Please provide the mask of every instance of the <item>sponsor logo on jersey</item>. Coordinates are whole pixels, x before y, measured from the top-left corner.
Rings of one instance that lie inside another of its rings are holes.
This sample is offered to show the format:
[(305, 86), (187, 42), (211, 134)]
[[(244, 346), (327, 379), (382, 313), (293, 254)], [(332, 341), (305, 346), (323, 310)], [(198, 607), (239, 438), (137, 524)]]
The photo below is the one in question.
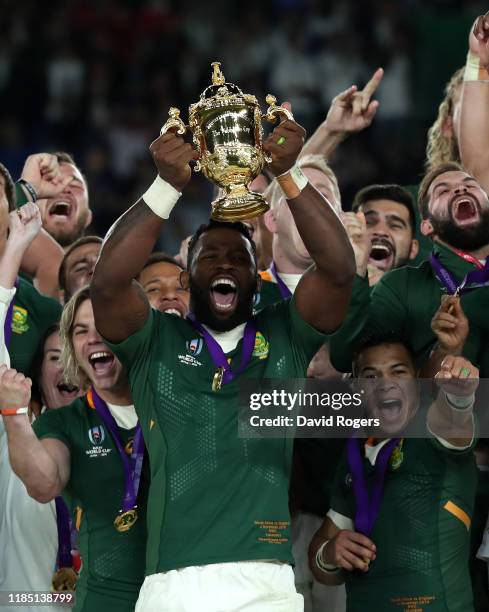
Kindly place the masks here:
[(257, 330), (256, 334), (254, 348), (252, 356), (257, 357), (260, 359), (267, 359), (269, 352), (269, 344), (261, 332)]
[(12, 315), (12, 323), (11, 328), (13, 333), (20, 334), (24, 333), (29, 330), (29, 326), (27, 323), (28, 315), (28, 311), (20, 306), (14, 305)]
[(95, 426), (88, 431), (88, 436), (91, 443), (95, 446), (101, 445), (105, 438), (105, 432), (102, 426)]
[(187, 351), (190, 355), (195, 356), (199, 355), (202, 350), (204, 342), (203, 343), (203, 338), (199, 337), (186, 342), (186, 345)]

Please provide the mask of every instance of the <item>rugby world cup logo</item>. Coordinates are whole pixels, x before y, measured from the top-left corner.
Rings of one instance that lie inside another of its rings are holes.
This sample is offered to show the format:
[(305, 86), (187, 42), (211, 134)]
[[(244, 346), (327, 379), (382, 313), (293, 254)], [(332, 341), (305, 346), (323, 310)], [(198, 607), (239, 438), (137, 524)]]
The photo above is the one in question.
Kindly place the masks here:
[(88, 431), (88, 436), (91, 443), (95, 446), (101, 445), (105, 438), (105, 433), (103, 427), (99, 426), (95, 426)]
[(203, 346), (203, 339), (201, 338), (196, 338), (186, 342), (186, 347), (187, 351), (190, 355), (195, 356), (199, 355), (202, 350)]

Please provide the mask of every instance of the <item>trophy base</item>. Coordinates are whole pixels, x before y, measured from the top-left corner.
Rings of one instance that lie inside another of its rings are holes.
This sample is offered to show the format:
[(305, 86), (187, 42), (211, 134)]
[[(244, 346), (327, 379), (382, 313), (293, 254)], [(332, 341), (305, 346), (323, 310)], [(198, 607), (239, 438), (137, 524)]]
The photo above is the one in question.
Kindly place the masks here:
[(226, 195), (212, 202), (212, 207), (211, 218), (217, 221), (232, 222), (246, 220), (259, 216), (268, 210), (269, 206), (265, 199), (261, 194), (254, 192), (247, 192), (246, 194), (233, 196)]

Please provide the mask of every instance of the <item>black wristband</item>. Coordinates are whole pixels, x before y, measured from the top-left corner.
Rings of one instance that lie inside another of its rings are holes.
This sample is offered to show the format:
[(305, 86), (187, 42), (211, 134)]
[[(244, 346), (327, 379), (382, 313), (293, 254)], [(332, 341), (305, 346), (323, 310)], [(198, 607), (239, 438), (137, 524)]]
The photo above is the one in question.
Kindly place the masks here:
[(28, 192), (32, 199), (32, 202), (36, 203), (37, 199), (37, 193), (35, 189), (32, 185), (32, 184), (27, 181), (23, 179), (19, 179), (16, 184), (19, 184)]

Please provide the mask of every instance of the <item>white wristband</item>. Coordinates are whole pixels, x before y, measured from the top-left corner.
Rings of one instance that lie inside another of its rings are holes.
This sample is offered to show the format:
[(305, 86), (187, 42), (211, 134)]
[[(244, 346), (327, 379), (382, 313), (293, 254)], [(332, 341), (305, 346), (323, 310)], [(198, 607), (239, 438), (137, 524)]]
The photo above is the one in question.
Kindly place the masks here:
[(288, 199), (294, 199), (299, 195), (308, 183), (308, 179), (303, 173), (300, 167), (296, 164), (286, 172), (276, 177), (276, 179), (280, 186), (287, 200)]
[(171, 212), (176, 203), (182, 194), (158, 175), (153, 183), (143, 195), (142, 198), (147, 205), (155, 214), (164, 219), (168, 219)]
[(445, 392), (445, 396), (449, 406), (458, 412), (468, 412), (472, 410), (475, 400), (475, 394), (473, 393), (469, 396), (458, 396)]
[(322, 553), (324, 549), (330, 540), (328, 540), (322, 544), (318, 550), (316, 554), (316, 564), (320, 570), (330, 574), (339, 572), (341, 568), (334, 565), (328, 564), (323, 561)]

